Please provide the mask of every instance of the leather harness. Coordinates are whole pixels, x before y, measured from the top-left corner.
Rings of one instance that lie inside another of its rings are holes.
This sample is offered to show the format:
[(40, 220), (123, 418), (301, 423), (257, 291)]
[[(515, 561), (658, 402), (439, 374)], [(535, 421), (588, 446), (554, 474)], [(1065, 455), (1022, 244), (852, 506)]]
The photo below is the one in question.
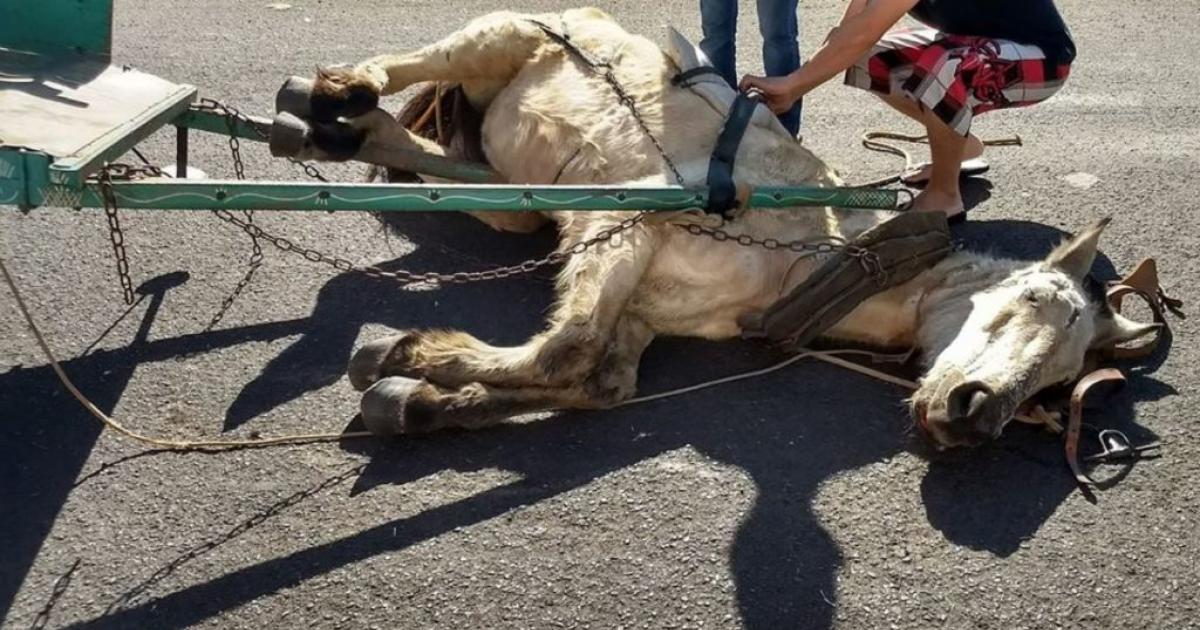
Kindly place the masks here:
[[(757, 106), (761, 103), (761, 98), (755, 93), (738, 92), (725, 120), (710, 157), (706, 181), (709, 192), (705, 213), (718, 214), (728, 218), (731, 211), (739, 207), (739, 197), (733, 174), (737, 152)], [(671, 80), (673, 86), (686, 88), (691, 87), (697, 77), (712, 75), (720, 77), (720, 73), (712, 66), (700, 66), (677, 73)]]
[(728, 216), (729, 212), (738, 207), (737, 189), (733, 179), (733, 170), (737, 152), (753, 114), (761, 100), (756, 96), (739, 92), (734, 100), (710, 158), (707, 174), (707, 185), (709, 189), (708, 201), (705, 209), (706, 213)]
[[(904, 213), (857, 237), (849, 248), (821, 266), (810, 278), (763, 312), (749, 314), (740, 321), (744, 338), (763, 338), (795, 348), (804, 346), (867, 298), (885, 288), (906, 281), (943, 258), (953, 249), (944, 216), (930, 213)], [(732, 176), (737, 152), (760, 99), (757, 94), (737, 93), (710, 156), (706, 183), (709, 190), (705, 213), (728, 216), (739, 207), (739, 192)], [(1153, 340), (1137, 347), (1109, 349), (1100, 359), (1140, 358), (1152, 353), (1169, 330), (1163, 311), (1168, 310), (1181, 317), (1179, 301), (1168, 296), (1159, 285), (1154, 259), (1145, 259), (1128, 277), (1107, 287), (1106, 298), (1112, 308), (1119, 313), (1124, 297), (1134, 294), (1146, 301), (1161, 327)], [(1124, 384), (1125, 378), (1118, 369), (1104, 368), (1085, 374), (1072, 389), (1064, 443), (1067, 462), (1082, 490), (1101, 486), (1082, 467), (1078, 453), (1085, 399), (1100, 384)], [(1156, 457), (1157, 443), (1133, 447), (1120, 431), (1109, 430), (1099, 433), (1104, 452), (1088, 457), (1086, 461)], [(550, 38), (593, 69), (610, 67), (606, 60), (596, 60), (575, 45), (566, 34), (531, 20)], [(677, 73), (671, 80), (673, 86), (689, 88), (697, 77), (720, 74), (710, 66), (701, 66)], [(1048, 425), (1057, 426), (1048, 412), (1038, 405), (1035, 416), (1043, 417)], [(1115, 439), (1105, 441), (1106, 433)]]

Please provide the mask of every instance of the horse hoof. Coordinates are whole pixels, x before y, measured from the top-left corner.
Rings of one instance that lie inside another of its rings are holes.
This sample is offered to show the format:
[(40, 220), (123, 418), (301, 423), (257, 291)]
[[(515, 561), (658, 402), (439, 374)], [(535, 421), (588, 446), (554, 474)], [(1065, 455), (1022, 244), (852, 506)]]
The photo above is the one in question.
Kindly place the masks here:
[(366, 140), (367, 133), (344, 122), (317, 122), (311, 126), (311, 142), (314, 147), (324, 153), (323, 159), (330, 161), (345, 161), (353, 159), (360, 151)]
[(349, 362), (347, 369), (347, 376), (352, 386), (358, 391), (364, 391), (385, 376), (384, 371), (385, 364), (391, 359), (394, 351), (407, 334), (400, 334), (385, 337), (371, 341), (356, 351)]
[(365, 426), (374, 435), (384, 437), (407, 433), (405, 417), (414, 394), (424, 382), (415, 379), (393, 376), (378, 381), (364, 392), (360, 403), (361, 415)]
[(319, 122), (334, 122), (340, 117), (349, 118), (360, 116), (375, 109), (379, 104), (380, 88), (367, 75), (348, 68), (329, 68), (320, 70), (312, 88), (309, 98), (309, 109), (312, 119)]

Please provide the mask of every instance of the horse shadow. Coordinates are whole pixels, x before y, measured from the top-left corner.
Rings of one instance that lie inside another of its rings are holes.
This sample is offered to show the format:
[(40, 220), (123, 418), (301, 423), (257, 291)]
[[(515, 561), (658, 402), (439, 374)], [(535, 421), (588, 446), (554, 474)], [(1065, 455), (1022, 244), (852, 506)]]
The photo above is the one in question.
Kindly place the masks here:
[[(517, 480), (473, 496), (300, 551), (247, 566), (148, 601), (137, 601), (79, 625), (90, 627), (186, 626), (346, 565), (428, 540), (587, 485), (607, 474), (685, 447), (743, 471), (758, 490), (753, 508), (738, 528), (729, 558), (739, 608), (746, 627), (830, 627), (841, 553), (810, 507), (824, 480), (907, 451), (924, 451), (911, 437), (899, 390), (833, 367), (803, 362), (771, 375), (670, 400), (608, 411), (568, 413), (547, 420), (502, 426), (479, 432), (450, 432), (419, 438), (346, 444), (370, 455), (347, 500), (381, 485), (407, 483), (444, 470), (468, 471), (497, 468), (517, 473)], [(376, 323), (400, 329), (431, 324), (461, 327), (497, 344), (521, 341), (540, 326), (539, 313), (552, 301), (552, 278), (543, 274), (530, 282), (506, 281), (432, 293), (402, 290), (381, 280), (343, 273), (322, 287), (310, 318), (204, 333), (182, 339), (134, 343), (129, 348), (67, 362), (68, 372), (99, 374), (97, 366), (125, 366), (131, 375), (136, 363), (246, 341), (301, 334), (297, 341), (270, 361), (229, 408), (235, 425), (339, 379), (363, 326)], [(1006, 556), (1037, 531), (1075, 487), (1062, 462), (1058, 444), (1033, 430), (1017, 428), (998, 443), (972, 451), (933, 456), (920, 488), (928, 520), (949, 542)], [(416, 251), (389, 266), (446, 266), (446, 250), (488, 251), (487, 265), (508, 264), (546, 252), (554, 235), (499, 237), (465, 217), (407, 215), (391, 221), (419, 244)], [(642, 361), (640, 389), (650, 393), (761, 366), (784, 356), (755, 343), (669, 339), (654, 343)], [(47, 495), (36, 515), (45, 526), (33, 526), (20, 541), (23, 561), (31, 561), (66, 494), (99, 430), (63, 396), (65, 405), (36, 413), (60, 412), (91, 431), (54, 436), (71, 444), (73, 461), (18, 454), (17, 440), (6, 440), (3, 455), (17, 457), (14, 495)], [(1062, 238), (1062, 233), (1036, 224), (1002, 221), (968, 224), (955, 233), (967, 243), (987, 243), (1015, 256), (1040, 257)], [(1134, 400), (1171, 393), (1148, 373), (1135, 378), (1104, 419), (1131, 408)], [(101, 408), (112, 408), (129, 378), (109, 380), (92, 378), (80, 383), (87, 392), (102, 392)], [(37, 367), (18, 376), (0, 375), (0, 391), (13, 391), (9, 384), (44, 387), (52, 375)], [(58, 479), (51, 492), (28, 486), (38, 477)], [(1113, 271), (1105, 259), (1098, 264), (1102, 273)], [(1149, 434), (1124, 426), (1132, 437)]]

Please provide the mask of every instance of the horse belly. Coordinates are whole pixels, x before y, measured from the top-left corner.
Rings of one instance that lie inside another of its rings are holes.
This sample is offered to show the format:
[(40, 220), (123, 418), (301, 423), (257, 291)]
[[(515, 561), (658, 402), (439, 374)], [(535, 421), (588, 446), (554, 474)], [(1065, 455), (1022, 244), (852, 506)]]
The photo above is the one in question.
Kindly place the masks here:
[(668, 239), (656, 254), (630, 304), (632, 311), (651, 325), (658, 334), (723, 339), (737, 336), (740, 331), (737, 318), (745, 313), (765, 308), (777, 297), (780, 286), (790, 264), (786, 255), (703, 239), (681, 233)]

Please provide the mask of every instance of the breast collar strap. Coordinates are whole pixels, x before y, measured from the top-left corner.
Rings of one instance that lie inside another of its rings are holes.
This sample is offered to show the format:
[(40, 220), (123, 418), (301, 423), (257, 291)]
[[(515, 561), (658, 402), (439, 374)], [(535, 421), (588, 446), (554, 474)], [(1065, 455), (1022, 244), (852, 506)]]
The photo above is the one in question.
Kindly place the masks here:
[(758, 97), (739, 92), (733, 103), (710, 158), (707, 176), (707, 185), (709, 189), (708, 203), (705, 209), (706, 213), (726, 215), (737, 206), (737, 191), (733, 178), (733, 173), (736, 154), (755, 109), (759, 102)]

